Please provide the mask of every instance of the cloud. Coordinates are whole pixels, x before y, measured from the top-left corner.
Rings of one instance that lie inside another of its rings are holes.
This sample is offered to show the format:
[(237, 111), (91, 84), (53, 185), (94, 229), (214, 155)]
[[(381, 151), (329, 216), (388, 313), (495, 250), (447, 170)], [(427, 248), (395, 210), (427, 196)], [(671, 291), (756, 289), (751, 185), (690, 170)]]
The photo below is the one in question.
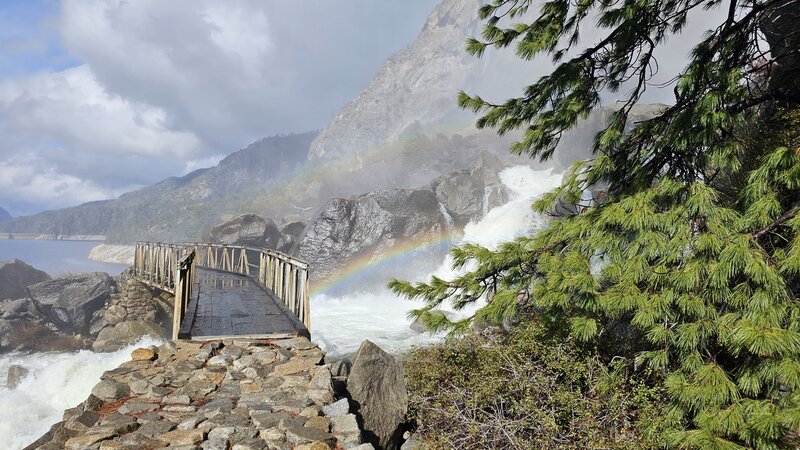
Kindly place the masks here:
[[(210, 0), (62, 0), (55, 17), (37, 18), (25, 10), (25, 19), (48, 27), (21, 27), (1, 44), (22, 53), (42, 53), (41, 43), (56, 35), (59, 60), (69, 61), (72, 67), (51, 69), (45, 57), (35, 63), (9, 53), (2, 61), (11, 68), (0, 72), (0, 168), (0, 204), (19, 214), (113, 196), (131, 187), (147, 185), (215, 160), (263, 136), (322, 128), (340, 107), (359, 92), (386, 58), (413, 40), (437, 0), (406, 2), (364, 0), (287, 2), (246, 0), (220, 2)], [(0, 23), (13, 22), (15, 17), (0, 17)]]

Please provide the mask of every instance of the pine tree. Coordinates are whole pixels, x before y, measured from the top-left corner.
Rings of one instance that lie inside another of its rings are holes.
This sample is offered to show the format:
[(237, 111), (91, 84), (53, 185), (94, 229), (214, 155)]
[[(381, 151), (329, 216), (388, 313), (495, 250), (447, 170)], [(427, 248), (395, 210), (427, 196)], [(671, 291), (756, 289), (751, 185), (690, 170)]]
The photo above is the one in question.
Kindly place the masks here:
[[(580, 203), (583, 190), (606, 184), (609, 190), (601, 205), (586, 205), (583, 213), (555, 220), (542, 232), (503, 245), (495, 251), (471, 244), (452, 249), (454, 266), (466, 272), (454, 280), (431, 279), (428, 283), (390, 282), (395, 293), (426, 300), (426, 306), (411, 313), (434, 331), (466, 332), (473, 322), (499, 323), (513, 316), (539, 321), (554, 334), (595, 346), (603, 358), (630, 357), (644, 378), (646, 369), (656, 374), (671, 398), (664, 444), (670, 448), (759, 449), (797, 448), (800, 425), (800, 304), (795, 296), (800, 288), (800, 38), (800, 0), (719, 1), (663, 0), (578, 1), (554, 0), (543, 3), (530, 21), (531, 0), (495, 0), (478, 11), (485, 24), (482, 39), (469, 39), (466, 51), (479, 56), (489, 47), (515, 47), (518, 56), (527, 60), (549, 55), (556, 67), (525, 89), (523, 96), (498, 104), (461, 92), (458, 104), (479, 113), (478, 127), (497, 127), (499, 134), (525, 127), (524, 134), (511, 151), (545, 160), (551, 156), (561, 135), (600, 104), (601, 93), (626, 93), (607, 127), (596, 136), (593, 159), (576, 163), (564, 185), (540, 199), (533, 207), (540, 212), (553, 212), (559, 202)], [(694, 47), (688, 65), (673, 78), (674, 103), (649, 120), (626, 128), (629, 112), (645, 92), (656, 69), (655, 50), (686, 26), (694, 9), (718, 8), (725, 12), (723, 21)], [(488, 302), (467, 320), (452, 322), (432, 311), (447, 301), (458, 309), (484, 299)], [(581, 28), (594, 19), (605, 35), (593, 46), (579, 49)]]

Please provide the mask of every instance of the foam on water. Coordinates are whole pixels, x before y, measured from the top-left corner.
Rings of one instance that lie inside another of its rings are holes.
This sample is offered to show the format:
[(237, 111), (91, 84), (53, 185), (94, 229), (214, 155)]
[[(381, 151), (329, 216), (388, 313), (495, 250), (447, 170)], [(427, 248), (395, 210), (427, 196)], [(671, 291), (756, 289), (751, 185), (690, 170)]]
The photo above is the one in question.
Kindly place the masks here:
[[(86, 350), (72, 353), (55, 353), (11, 354), (0, 356), (0, 446), (13, 450), (23, 448), (42, 436), (55, 423), (61, 420), (64, 410), (74, 407), (86, 399), (104, 371), (112, 369), (129, 360), (131, 351), (137, 347), (157, 345), (161, 342), (150, 338), (146, 338), (136, 344), (112, 353), (97, 353)], [(30, 370), (28, 376), (13, 390), (9, 390), (6, 385), (8, 367), (15, 364), (20, 365)]]
[[(422, 302), (413, 302), (399, 298), (385, 288), (379, 288), (366, 292), (360, 291), (354, 286), (354, 292), (348, 295), (334, 296), (322, 294), (312, 297), (312, 338), (331, 355), (342, 356), (352, 354), (364, 339), (371, 340), (386, 350), (395, 353), (400, 353), (414, 346), (436, 341), (442, 337), (416, 333), (409, 328), (408, 311), (421, 306)], [(506, 204), (492, 209), (479, 221), (469, 223), (464, 230), (464, 235), (460, 242), (476, 243), (494, 249), (501, 243), (510, 241), (522, 235), (533, 233), (546, 225), (546, 218), (532, 211), (531, 204), (533, 199), (557, 187), (561, 180), (561, 174), (554, 174), (551, 170), (537, 171), (525, 166), (516, 166), (503, 170), (500, 174), (501, 181), (510, 192), (510, 200)], [(415, 279), (428, 280), (433, 273), (444, 279), (451, 279), (459, 274), (451, 268), (452, 260), (448, 255), (435, 272), (421, 273)], [(376, 280), (378, 284), (385, 285), (387, 280)], [(401, 268), (407, 273), (407, 267)]]

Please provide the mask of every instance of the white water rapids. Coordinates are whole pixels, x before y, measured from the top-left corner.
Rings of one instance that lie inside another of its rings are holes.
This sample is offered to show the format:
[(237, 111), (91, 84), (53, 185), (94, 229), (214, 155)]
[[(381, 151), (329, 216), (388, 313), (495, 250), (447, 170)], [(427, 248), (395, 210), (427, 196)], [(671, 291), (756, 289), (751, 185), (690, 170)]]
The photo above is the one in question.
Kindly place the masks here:
[[(52, 425), (61, 420), (64, 410), (75, 406), (86, 399), (104, 371), (112, 369), (129, 360), (131, 351), (137, 347), (157, 345), (158, 341), (147, 338), (136, 344), (112, 353), (95, 353), (88, 350), (70, 353), (9, 354), (0, 356), (0, 448), (14, 450), (24, 448), (48, 431)], [(16, 364), (25, 367), (30, 372), (15, 389), (9, 390), (6, 385), (6, 378), (9, 367)]]
[[(85, 400), (103, 372), (109, 370), (130, 359), (130, 352), (134, 347), (152, 345), (153, 341), (145, 341), (113, 353), (95, 353), (88, 351), (72, 353), (44, 353), (28, 355), (12, 354), (0, 356), (0, 444), (2, 448), (19, 449), (31, 443), (49, 430), (50, 426), (60, 420), (65, 409), (73, 407)], [(353, 354), (364, 339), (370, 339), (389, 352), (399, 353), (413, 346), (437, 341), (439, 337), (416, 333), (409, 328), (410, 323), (406, 313), (421, 304), (399, 298), (383, 287), (361, 292), (355, 286), (350, 286), (354, 291), (345, 295), (317, 295), (312, 300), (312, 338), (332, 356)], [(530, 209), (532, 199), (556, 187), (562, 176), (546, 171), (535, 171), (524, 165), (505, 169), (500, 175), (501, 181), (510, 192), (510, 201), (489, 211), (482, 220), (466, 225), (461, 242), (474, 242), (491, 248), (522, 235), (534, 232), (545, 225), (545, 220)], [(433, 272), (429, 269), (417, 272), (413, 279), (427, 280), (432, 273), (446, 279), (457, 275), (450, 267), (450, 258), (423, 262), (415, 261), (415, 257), (431, 257), (414, 253), (396, 263), (398, 271), (408, 272), (409, 267), (438, 267)], [(5, 385), (8, 369), (11, 364), (23, 365), (30, 373), (15, 390), (9, 390)], [(387, 279), (377, 279), (375, 285), (385, 286)]]
[[(368, 291), (358, 290), (358, 286), (352, 286), (352, 293), (334, 296), (323, 294), (312, 297), (312, 338), (327, 352), (335, 356), (349, 355), (355, 352), (362, 341), (367, 338), (391, 353), (399, 353), (413, 346), (436, 341), (439, 337), (415, 333), (409, 327), (411, 322), (407, 317), (408, 310), (420, 307), (423, 303), (399, 298), (385, 288), (375, 288)], [(533, 212), (531, 206), (533, 199), (557, 187), (560, 183), (562, 175), (549, 170), (537, 171), (525, 166), (516, 166), (503, 170), (500, 174), (501, 181), (510, 193), (510, 199), (506, 204), (493, 208), (479, 221), (467, 224), (460, 242), (472, 242), (491, 248), (525, 234), (533, 233), (546, 225), (545, 218)], [(428, 280), (432, 273), (444, 279), (451, 279), (458, 274), (451, 269), (451, 260), (448, 255), (433, 273), (429, 271), (416, 274), (413, 279)], [(405, 266), (420, 263), (403, 259), (396, 264)], [(377, 280), (376, 285), (385, 286), (387, 280)], [(408, 267), (397, 267), (406, 271)]]

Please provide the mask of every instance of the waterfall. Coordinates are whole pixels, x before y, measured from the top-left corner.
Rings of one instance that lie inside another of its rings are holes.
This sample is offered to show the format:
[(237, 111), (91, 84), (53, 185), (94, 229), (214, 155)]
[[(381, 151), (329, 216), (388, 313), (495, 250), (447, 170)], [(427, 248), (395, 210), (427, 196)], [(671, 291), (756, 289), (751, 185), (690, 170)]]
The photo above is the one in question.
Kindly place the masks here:
[(444, 205), (439, 201), (439, 209), (441, 213), (444, 218), (446, 226), (448, 232), (454, 231), (454, 220), (452, 216)]
[(487, 185), (484, 188), (482, 204), (482, 217), (484, 217), (488, 214), (489, 210), (489, 205), (490, 195), (494, 187), (495, 186)]
[[(362, 340), (369, 339), (391, 353), (400, 353), (414, 346), (436, 341), (442, 337), (416, 333), (409, 329), (410, 321), (406, 316), (409, 310), (425, 306), (421, 301), (401, 299), (386, 289), (364, 289), (361, 279), (346, 296), (319, 294), (313, 296), (311, 310), (314, 327), (313, 339), (330, 355), (345, 356), (355, 352)], [(482, 218), (466, 224), (460, 243), (471, 242), (494, 248), (519, 236), (531, 234), (546, 226), (548, 218), (534, 212), (530, 207), (533, 199), (557, 187), (561, 179), (561, 174), (554, 174), (552, 170), (537, 171), (525, 166), (515, 166), (501, 171), (500, 178), (503, 186), (509, 191), (510, 199), (506, 204), (493, 208)], [(405, 272), (414, 267), (439, 267), (432, 271), (424, 269), (417, 275), (405, 279), (429, 281), (432, 274), (448, 280), (460, 274), (452, 269), (452, 260), (450, 256), (424, 261), (417, 259), (426, 257), (424, 253), (403, 252), (414, 258), (400, 258), (395, 261), (389, 260), (384, 263)], [(441, 212), (449, 224), (453, 219), (444, 206), (440, 204)], [(385, 284), (387, 280), (377, 279), (375, 284)], [(446, 310), (451, 305), (443, 305)]]

